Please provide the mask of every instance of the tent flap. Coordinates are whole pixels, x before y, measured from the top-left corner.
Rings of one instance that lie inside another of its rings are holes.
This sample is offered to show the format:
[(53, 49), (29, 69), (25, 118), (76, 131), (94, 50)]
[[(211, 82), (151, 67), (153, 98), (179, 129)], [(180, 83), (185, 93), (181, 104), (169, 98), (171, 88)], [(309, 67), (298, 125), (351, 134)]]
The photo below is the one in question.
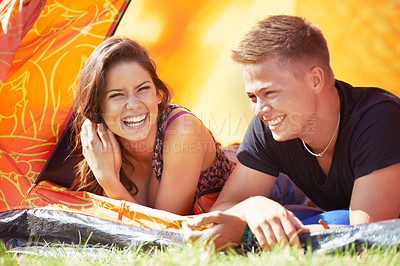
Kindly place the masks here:
[(94, 245), (109, 246), (113, 245), (120, 248), (127, 248), (133, 245), (138, 246), (155, 246), (168, 245), (181, 246), (184, 240), (181, 234), (159, 230), (133, 226), (107, 220), (89, 215), (55, 210), (35, 209), (25, 209), (6, 212), (0, 214), (0, 238), (6, 245), (8, 249), (15, 247), (34, 245), (46, 245), (46, 243), (85, 244)]
[(93, 0), (83, 1), (65, 0), (61, 1), (49, 0), (45, 1), (41, 0), (24, 1), (15, 0), (11, 1), (3, 1), (0, 5), (2, 28), (0, 39), (0, 72), (2, 76), (8, 76), (0, 85), (0, 212), (14, 209), (37, 179), (63, 133), (72, 114), (74, 94), (74, 84), (80, 71), (94, 48), (114, 32), (130, 1), (126, 0)]
[[(58, 244), (62, 243), (80, 245), (97, 245), (101, 247), (115, 246), (124, 249), (133, 246), (140, 246), (146, 248), (157, 246), (183, 246), (185, 242), (183, 236), (179, 233), (133, 226), (107, 220), (89, 215), (56, 210), (38, 209), (23, 209), (0, 213), (0, 241), (3, 241), (9, 250), (20, 247), (35, 246), (48, 246), (48, 243)], [(319, 253), (324, 252), (334, 252), (338, 250), (350, 250), (354, 247), (354, 252), (361, 252), (364, 248), (379, 247), (388, 247), (400, 249), (399, 243), (400, 235), (400, 219), (391, 220), (361, 225), (344, 227), (325, 230), (300, 235), (300, 241), (305, 250)], [(240, 248), (246, 250), (258, 249), (257, 245), (251, 245)]]

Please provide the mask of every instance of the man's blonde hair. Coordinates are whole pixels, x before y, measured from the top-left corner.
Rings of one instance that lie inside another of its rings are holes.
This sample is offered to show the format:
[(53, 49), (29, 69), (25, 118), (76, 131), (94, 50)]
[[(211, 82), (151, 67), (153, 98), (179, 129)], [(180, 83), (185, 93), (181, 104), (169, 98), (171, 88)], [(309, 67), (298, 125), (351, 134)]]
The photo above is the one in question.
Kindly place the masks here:
[(270, 16), (260, 21), (246, 34), (241, 42), (232, 51), (231, 57), (234, 62), (245, 65), (248, 64), (256, 64), (270, 58), (277, 58), (283, 67), (288, 68), (293, 71), (296, 76), (301, 77), (310, 67), (317, 66), (321, 67), (327, 77), (333, 81), (334, 77), (330, 64), (330, 57), (327, 43), (321, 31), (318, 26), (303, 18), (295, 16), (281, 15)]

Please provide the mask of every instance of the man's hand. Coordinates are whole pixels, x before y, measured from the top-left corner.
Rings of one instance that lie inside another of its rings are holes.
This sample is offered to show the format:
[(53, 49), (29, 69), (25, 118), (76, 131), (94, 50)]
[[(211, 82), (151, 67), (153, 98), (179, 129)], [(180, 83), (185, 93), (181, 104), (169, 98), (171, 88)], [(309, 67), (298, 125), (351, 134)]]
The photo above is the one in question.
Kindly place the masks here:
[[(246, 221), (253, 233), (256, 237), (259, 244), (264, 250), (269, 251), (272, 245), (278, 242), (282, 242), (293, 245), (300, 246), (300, 242), (298, 236), (298, 230), (305, 232), (309, 231), (296, 216), (278, 203), (261, 196), (256, 196), (248, 199), (223, 212), (217, 211), (197, 216), (183, 224), (183, 232), (187, 240), (204, 239), (212, 239), (217, 249), (225, 246), (231, 243), (238, 244), (242, 242)], [(200, 231), (195, 229), (204, 226), (208, 226), (212, 223), (212, 227)]]
[[(182, 224), (182, 230), (187, 241), (203, 240), (206, 241), (212, 240), (216, 249), (222, 249), (230, 247), (230, 246), (240, 244), (242, 241), (246, 222), (234, 215), (232, 215), (226, 212), (216, 211), (209, 213), (198, 215), (193, 218), (188, 220)], [(207, 229), (200, 230), (203, 226)]]
[(260, 246), (265, 250), (270, 250), (270, 247), (279, 242), (284, 242), (284, 243), (300, 247), (300, 242), (298, 236), (298, 229), (302, 232), (307, 232), (309, 231), (297, 217), (291, 212), (278, 203), (265, 197), (257, 196), (258, 197), (253, 197), (246, 200), (246, 206), (245, 219), (256, 238)]

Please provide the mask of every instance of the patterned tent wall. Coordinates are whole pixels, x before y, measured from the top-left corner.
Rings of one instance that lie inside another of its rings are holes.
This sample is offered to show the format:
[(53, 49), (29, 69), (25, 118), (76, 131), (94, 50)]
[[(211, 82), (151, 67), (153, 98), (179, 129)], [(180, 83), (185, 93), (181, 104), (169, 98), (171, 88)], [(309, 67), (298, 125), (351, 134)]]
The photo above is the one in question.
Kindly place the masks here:
[[(43, 211), (60, 211), (99, 218), (130, 225), (177, 233), (183, 217), (123, 201), (115, 200), (85, 192), (70, 191), (51, 182), (45, 181), (38, 183), (38, 178), (46, 177), (43, 171), (61, 139), (65, 139), (65, 132), (72, 113), (72, 106), (74, 97), (73, 88), (78, 73), (83, 67), (93, 49), (105, 38), (112, 35), (129, 3), (129, 1), (75, 1), (28, 1), (10, 0), (1, 4), (2, 27), (0, 49), (1, 53), (0, 66), (1, 87), (0, 130), (0, 220), (3, 225), (0, 231), (1, 239), (7, 239), (13, 235), (13, 223), (7, 224), (11, 217), (25, 216), (19, 209), (35, 209)], [(28, 224), (27, 231), (21, 232), (28, 238), (35, 235), (35, 226), (31, 229)], [(54, 213), (49, 216), (44, 215), (41, 219), (49, 219)], [(81, 222), (89, 219), (80, 217)], [(157, 233), (150, 233), (157, 238)], [(27, 218), (21, 218), (25, 223)]]
[(120, 0), (107, 1), (41, 1), (37, 0), (29, 1), (2, 1), (1, 6), (2, 31), (0, 47), (2, 56), (0, 61), (2, 81), (0, 95), (0, 211), (9, 210), (19, 205), (20, 201), (39, 175), (63, 132), (72, 114), (73, 92), (71, 88), (79, 71), (83, 66), (92, 50), (107, 36), (111, 35), (128, 3)]
[[(399, 95), (400, 73), (399, 59), (400, 47), (399, 1), (361, 1), (357, 0), (329, 3), (312, 0), (282, 1), (217, 1), (173, 1), (139, 0), (130, 4), (115, 34), (134, 38), (147, 46), (157, 61), (161, 75), (175, 91), (174, 101), (187, 106), (197, 113), (223, 144), (240, 141), (251, 115), (248, 101), (244, 95), (240, 70), (229, 59), (229, 50), (254, 22), (269, 14), (294, 14), (308, 17), (319, 25), (326, 35), (332, 54), (332, 64), (337, 77), (358, 85), (368, 85), (381, 86)], [(108, 200), (89, 193), (74, 193), (46, 182), (26, 193), (35, 182), (65, 129), (72, 111), (73, 93), (71, 87), (90, 53), (105, 37), (111, 35), (129, 1), (38, 1), (4, 1), (0, 4), (2, 22), (0, 73), (1, 82), (0, 99), (0, 212), (17, 208), (57, 208), (63, 210), (82, 212), (130, 224), (137, 222), (143, 226), (153, 227), (155, 220), (164, 230), (176, 230), (182, 217), (156, 212), (120, 201)], [(10, 24), (3, 23), (7, 19), (14, 22)]]

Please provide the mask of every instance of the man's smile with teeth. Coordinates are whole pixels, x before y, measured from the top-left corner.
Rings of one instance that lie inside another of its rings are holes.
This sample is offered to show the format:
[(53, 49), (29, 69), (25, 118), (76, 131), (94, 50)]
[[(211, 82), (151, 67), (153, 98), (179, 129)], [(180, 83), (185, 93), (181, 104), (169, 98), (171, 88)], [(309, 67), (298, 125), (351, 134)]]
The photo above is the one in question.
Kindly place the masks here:
[(270, 126), (274, 126), (276, 125), (283, 120), (285, 116), (283, 115), (280, 116), (275, 118), (267, 121), (265, 118), (267, 117), (263, 116), (264, 121), (266, 121), (267, 125)]

